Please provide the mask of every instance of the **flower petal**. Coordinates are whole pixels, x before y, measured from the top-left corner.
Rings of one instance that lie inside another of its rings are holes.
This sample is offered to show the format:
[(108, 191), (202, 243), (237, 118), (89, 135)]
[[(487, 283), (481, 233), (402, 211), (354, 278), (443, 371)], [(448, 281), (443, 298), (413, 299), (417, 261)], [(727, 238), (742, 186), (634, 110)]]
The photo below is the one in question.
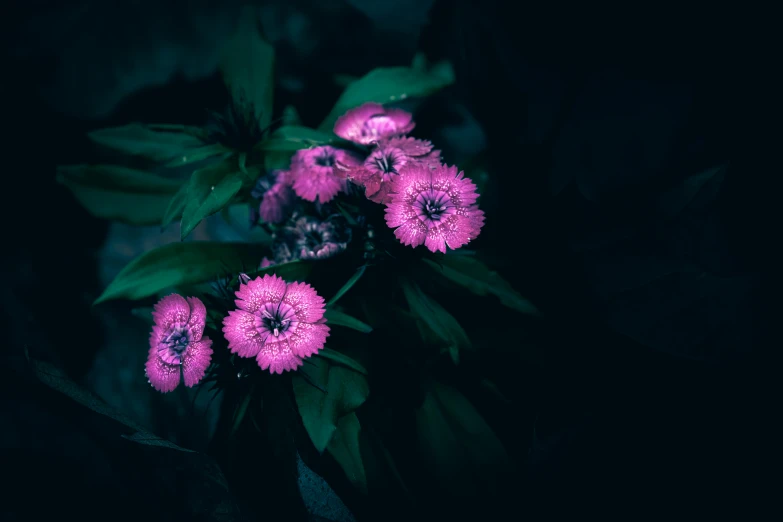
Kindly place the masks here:
[(149, 381), (153, 388), (162, 393), (167, 393), (173, 391), (178, 385), (180, 381), (180, 365), (174, 365), (165, 363), (157, 354), (157, 350), (153, 348), (148, 352), (148, 359), (145, 366), (145, 372)]
[(295, 370), (304, 363), (302, 359), (296, 356), (292, 351), (287, 341), (270, 341), (266, 343), (256, 357), (258, 363), (262, 370), (268, 370), (272, 373), (282, 374), (285, 371)]
[(201, 300), (196, 297), (188, 297), (187, 299), (190, 309), (190, 317), (188, 323), (191, 333), (190, 341), (199, 341), (202, 337), (205, 326), (207, 311), (205, 306)]
[(291, 351), (297, 356), (303, 358), (309, 357), (319, 352), (324, 346), (330, 330), (325, 324), (300, 323), (296, 324), (296, 329), (288, 335), (288, 339)]
[(282, 302), (291, 306), (293, 309), (298, 321), (302, 322), (311, 323), (318, 321), (323, 317), (325, 309), (325, 301), (309, 284), (298, 282), (294, 282), (289, 284)]
[(183, 356), (182, 361), (182, 370), (184, 383), (188, 387), (192, 387), (200, 381), (204, 376), (210, 364), (213, 351), (211, 348), (212, 342), (207, 336), (198, 341), (190, 343)]
[(256, 317), (252, 314), (239, 309), (234, 311), (229, 311), (228, 315), (223, 320), (223, 330), (224, 336), (229, 343), (228, 347), (231, 352), (235, 353), (241, 357), (255, 357), (261, 349), (264, 343), (265, 339), (258, 331), (255, 325)]
[(239, 290), (235, 293), (238, 299), (234, 301), (239, 309), (252, 313), (258, 310), (264, 305), (271, 302), (277, 303), (281, 300), (286, 290), (286, 281), (275, 275), (265, 274), (262, 279), (262, 276), (250, 281), (246, 284), (241, 284)]
[(152, 315), (156, 325), (160, 326), (167, 330), (174, 323), (186, 324), (190, 316), (191, 311), (188, 303), (185, 298), (178, 294), (171, 294), (164, 297), (154, 305)]

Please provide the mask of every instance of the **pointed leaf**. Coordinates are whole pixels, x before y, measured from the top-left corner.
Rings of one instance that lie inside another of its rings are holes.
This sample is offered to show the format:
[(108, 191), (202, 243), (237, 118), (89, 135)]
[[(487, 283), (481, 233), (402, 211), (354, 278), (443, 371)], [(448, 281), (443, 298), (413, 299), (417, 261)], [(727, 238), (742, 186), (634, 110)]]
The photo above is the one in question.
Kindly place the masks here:
[(170, 200), (161, 221), (161, 228), (164, 229), (175, 220), (181, 218), (183, 212), (187, 201), (187, 195), (189, 183), (183, 183), (178, 190)]
[(145, 172), (118, 166), (106, 165), (78, 165), (58, 167), (57, 179), (71, 191), (82, 206), (93, 215), (102, 219), (113, 220), (133, 225), (151, 225), (160, 223), (171, 198), (183, 184), (179, 181), (168, 179)]
[(466, 333), (453, 316), (437, 302), (425, 294), (418, 285), (408, 279), (402, 279), (402, 289), (411, 311), (415, 315), (436, 335), (440, 338), (449, 349), (450, 355), (454, 358), (453, 349), (471, 349), (472, 345)]
[(327, 448), (329, 452), (335, 459), (344, 471), (350, 482), (363, 494), (367, 495), (367, 478), (361, 454), (359, 437), (361, 428), (358, 417), (355, 413), (351, 413), (339, 419), (336, 430)]
[(681, 183), (675, 187), (659, 196), (657, 200), (657, 209), (659, 213), (667, 217), (672, 217), (678, 214), (688, 206), (701, 191), (706, 190), (713, 186), (716, 190), (719, 189), (725, 175), (726, 170), (726, 166), (717, 166), (695, 175), (688, 177)]
[(181, 229), (181, 235), (183, 239), (205, 218), (219, 211), (230, 202), (243, 186), (243, 176), (232, 161), (225, 161), (216, 165), (203, 168), (194, 172), (189, 183), (186, 197), (187, 201), (182, 214)]
[(348, 110), (367, 102), (387, 103), (402, 100), (411, 97), (427, 96), (453, 83), (455, 78), (451, 65), (446, 62), (442, 62), (427, 70), (410, 67), (387, 67), (375, 69), (360, 79), (350, 84), (345, 90), (330, 113), (321, 124), (318, 129), (324, 132), (331, 132), (337, 119)]
[(518, 293), (496, 272), (491, 270), (482, 262), (474, 257), (464, 256), (440, 256), (436, 262), (428, 259), (423, 260), (426, 264), (452, 281), (468, 289), (477, 295), (484, 296), (491, 294), (499, 298), (502, 304), (521, 313), (539, 315), (536, 307)]
[(347, 291), (351, 289), (364, 273), (366, 269), (366, 265), (362, 265), (342, 287), (338, 291), (335, 295), (327, 304), (327, 306), (331, 306), (335, 304)]
[(483, 498), (488, 497), (499, 490), (504, 481), (508, 479), (512, 471), (508, 454), (500, 441), (475, 408), (459, 391), (441, 383), (434, 382), (423, 403), (416, 413), (416, 422), (421, 454), (434, 474), (441, 487), (457, 495)]
[(161, 125), (153, 126), (135, 123), (120, 127), (101, 129), (88, 133), (89, 138), (97, 144), (126, 155), (142, 157), (155, 162), (166, 162), (182, 155), (191, 149), (195, 149), (204, 145), (203, 141), (196, 136), (201, 129), (190, 129), (184, 126), (177, 126), (169, 127)]
[(318, 352), (318, 356), (328, 359), (333, 363), (340, 364), (360, 373), (366, 376), (368, 371), (358, 362), (352, 358), (342, 353), (326, 347)]
[(104, 291), (94, 304), (121, 298), (136, 300), (155, 295), (159, 292), (175, 286), (201, 283), (212, 280), (229, 272), (237, 272), (244, 266), (259, 262), (263, 251), (261, 247), (243, 243), (197, 242), (181, 242), (168, 244), (145, 253), (130, 262), (117, 276)]
[(271, 121), (273, 102), (274, 80), (273, 76), (274, 64), (274, 49), (262, 39), (257, 26), (257, 14), (254, 6), (246, 6), (243, 11), (233, 37), (224, 48), (224, 53), (220, 66), (224, 81), (231, 92), (234, 100), (241, 104), (248, 104), (261, 128), (268, 126)]
[(327, 324), (342, 326), (356, 330), (363, 333), (369, 333), (373, 331), (372, 327), (353, 317), (340, 311), (333, 309), (326, 309), (325, 316), (327, 320)]
[(333, 134), (312, 129), (302, 126), (285, 126), (279, 128), (267, 139), (258, 144), (258, 149), (266, 151), (295, 151), (300, 149), (329, 144), (336, 144), (342, 141)]
[(168, 167), (179, 167), (198, 162), (220, 155), (228, 155), (232, 152), (223, 145), (219, 143), (215, 143), (195, 148), (186, 150), (176, 157), (169, 161), (166, 165)]
[(343, 416), (354, 411), (365, 402), (369, 394), (369, 389), (365, 377), (354, 371), (332, 363), (324, 358), (314, 357), (309, 360), (313, 363), (298, 371), (305, 374), (307, 378), (297, 374), (293, 378), (293, 387), (297, 406), (305, 428), (317, 450), (322, 453), (329, 444), (337, 427), (338, 420)]

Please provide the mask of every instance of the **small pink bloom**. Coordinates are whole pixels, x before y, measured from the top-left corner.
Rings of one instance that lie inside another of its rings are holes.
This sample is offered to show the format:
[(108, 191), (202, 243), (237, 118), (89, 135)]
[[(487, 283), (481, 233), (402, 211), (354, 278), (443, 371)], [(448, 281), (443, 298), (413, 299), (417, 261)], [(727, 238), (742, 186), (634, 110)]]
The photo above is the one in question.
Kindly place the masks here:
[(192, 387), (202, 379), (211, 361), (212, 349), (212, 340), (203, 336), (207, 312), (202, 301), (194, 297), (185, 298), (177, 294), (171, 294), (161, 299), (155, 306), (153, 312), (154, 325), (150, 337), (150, 348), (145, 372), (151, 385), (157, 390), (164, 393), (172, 391), (178, 386), (182, 377), (187, 387)]
[(459, 248), (478, 236), (484, 222), (484, 214), (476, 204), (477, 197), (476, 186), (455, 167), (441, 165), (436, 167), (416, 165), (405, 169), (393, 180), (391, 189), (392, 201), (386, 207), (386, 221), (389, 227), (395, 229), (395, 235), (403, 244), (415, 247), (422, 244), (433, 252), (439, 251), (445, 253), (447, 246), (452, 249)]
[(337, 120), (334, 127), (334, 133), (341, 138), (363, 145), (368, 145), (383, 139), (408, 134), (415, 126), (411, 114), (400, 109), (383, 107), (381, 104), (369, 102), (348, 111)]
[(275, 265), (274, 261), (273, 261), (266, 257), (263, 257), (263, 258), (260, 264), (260, 268), (262, 268), (262, 269), (267, 267)]
[(299, 150), (293, 157), (291, 163), (291, 173), (293, 180), (293, 188), (296, 194), (305, 200), (313, 202), (317, 199), (321, 203), (326, 203), (336, 196), (338, 192), (345, 190), (346, 186), (345, 181), (335, 174), (335, 167), (336, 163), (353, 166), (359, 163), (358, 159), (348, 151), (328, 146), (322, 146), (313, 148)]
[(339, 169), (344, 172), (343, 176), (357, 184), (364, 186), (366, 197), (373, 202), (387, 204), (391, 202), (389, 194), (392, 182), (402, 169), (418, 164), (425, 165), (438, 165), (440, 161), (440, 152), (432, 150), (431, 142), (409, 138), (393, 138), (379, 143), (377, 148), (370, 154), (362, 165), (354, 168), (347, 168), (342, 165), (338, 165)]
[(324, 299), (308, 284), (297, 282), (289, 283), (277, 276), (268, 274), (241, 285), (236, 293), (238, 310), (230, 311), (223, 321), (223, 331), (230, 350), (241, 357), (255, 357), (260, 367), (273, 373), (295, 370), (304, 363), (302, 359), (311, 356), (322, 349), (329, 334), (329, 327), (324, 324)]

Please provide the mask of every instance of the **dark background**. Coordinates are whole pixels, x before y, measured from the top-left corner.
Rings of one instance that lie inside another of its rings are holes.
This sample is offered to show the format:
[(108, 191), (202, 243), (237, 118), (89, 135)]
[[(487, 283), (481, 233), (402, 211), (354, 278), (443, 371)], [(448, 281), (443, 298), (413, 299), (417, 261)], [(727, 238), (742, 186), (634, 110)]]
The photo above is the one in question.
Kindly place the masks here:
[[(766, 445), (779, 410), (774, 384), (778, 379), (771, 307), (778, 219), (772, 135), (774, 42), (762, 12), (752, 16), (701, 9), (637, 7), (626, 11), (575, 12), (571, 6), (547, 11), (496, 1), (436, 1), (427, 15), (427, 2), (357, 2), (268, 2), (262, 25), (277, 51), (279, 82), (275, 109), (294, 104), (307, 125), (317, 125), (340, 92), (332, 74), (360, 75), (376, 66), (409, 64), (415, 50), (453, 63), (458, 82), (420, 108), (416, 136), (432, 138), (449, 158), (465, 162), (478, 151), (490, 176), (482, 202), (488, 221), (476, 246), (497, 261), (500, 272), (541, 309), (546, 319), (528, 331), (507, 324), (488, 333), (487, 341), (526, 353), (495, 370), (517, 386), (503, 390), (513, 403), (497, 414), (499, 434), (522, 466), (508, 503), (509, 518), (546, 519), (566, 510), (584, 515), (612, 511), (632, 520), (654, 512), (673, 518), (699, 518), (732, 512), (744, 518), (767, 507), (771, 458)], [(20, 4), (3, 17), (4, 184), (3, 323), (9, 355), (2, 399), (3, 519), (22, 520), (50, 514), (179, 520), (188, 483), (161, 473), (151, 482), (147, 473), (161, 462), (120, 446), (101, 422), (19, 370), (23, 346), (62, 366), (76, 382), (95, 383), (88, 375), (116, 325), (88, 306), (100, 291), (99, 263), (110, 226), (89, 216), (55, 179), (55, 165), (84, 162), (91, 153), (84, 132), (131, 121), (202, 124), (206, 109), (220, 109), (229, 99), (218, 75), (210, 66), (209, 49), (230, 31), (237, 5), (135, 2), (120, 6), (63, 3), (56, 6)], [(683, 188), (686, 178), (723, 164), (726, 173), (698, 191), (688, 205), (662, 217), (660, 199)], [(371, 512), (345, 497), (357, 515)], [(281, 503), (258, 491), (258, 503)], [(97, 379), (119, 379), (108, 368)], [(255, 473), (279, 474), (273, 465)]]

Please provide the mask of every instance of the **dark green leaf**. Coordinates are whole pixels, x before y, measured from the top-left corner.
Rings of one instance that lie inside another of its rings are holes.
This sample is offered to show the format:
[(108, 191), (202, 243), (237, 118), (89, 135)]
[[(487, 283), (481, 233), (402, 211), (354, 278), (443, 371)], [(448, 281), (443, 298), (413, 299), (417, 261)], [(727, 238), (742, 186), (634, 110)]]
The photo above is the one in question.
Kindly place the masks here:
[(268, 151), (295, 151), (300, 149), (329, 144), (334, 144), (341, 140), (332, 134), (316, 130), (301, 126), (285, 126), (279, 128), (267, 139), (258, 144), (258, 149)]
[(226, 222), (236, 233), (240, 239), (251, 243), (268, 244), (272, 243), (272, 238), (261, 226), (250, 226), (250, 204), (244, 203), (239, 203), (226, 206), (221, 211), (221, 216)]
[(155, 324), (152, 316), (153, 308), (151, 307), (138, 307), (132, 309), (131, 312), (132, 315), (150, 324)]
[(239, 23), (232, 38), (225, 47), (220, 67), (225, 82), (235, 101), (241, 104), (248, 104), (252, 107), (254, 116), (259, 121), (261, 129), (267, 127), (271, 121), (273, 103), (274, 81), (273, 75), (274, 67), (274, 49), (261, 38), (257, 26), (257, 14), (254, 6), (246, 6), (240, 16)]
[(172, 167), (179, 167), (208, 159), (220, 155), (229, 156), (231, 153), (223, 144), (215, 143), (184, 151), (178, 156), (168, 162), (165, 166)]
[(438, 382), (434, 382), (423, 403), (416, 413), (416, 420), (421, 456), (427, 463), (442, 487), (455, 494), (483, 498), (496, 492), (511, 473), (510, 457), (499, 440), (472, 404), (457, 390)]
[(299, 126), (302, 124), (301, 119), (295, 107), (291, 105), (287, 105), (284, 109), (281, 119), (282, 119), (282, 127), (291, 126)]
[(368, 371), (358, 362), (354, 359), (346, 355), (327, 347), (318, 352), (318, 356), (328, 359), (333, 363), (337, 363), (356, 371), (366, 376)]
[(428, 259), (422, 260), (429, 266), (454, 282), (468, 289), (477, 295), (484, 296), (491, 294), (499, 298), (502, 304), (521, 313), (538, 315), (538, 310), (510, 286), (498, 273), (491, 270), (482, 262), (474, 257), (462, 256), (440, 256), (437, 263)]
[(365, 402), (370, 391), (364, 376), (352, 370), (330, 362), (324, 358), (315, 357), (310, 359), (311, 363), (298, 371), (307, 375), (307, 379), (299, 375), (293, 376), (293, 387), (296, 401), (304, 426), (317, 450), (322, 453), (329, 444), (337, 428), (338, 419), (343, 416), (354, 411)]
[(678, 214), (686, 208), (701, 191), (708, 189), (714, 184), (716, 190), (720, 188), (720, 185), (725, 175), (726, 169), (723, 165), (709, 169), (703, 172), (687, 178), (680, 184), (658, 197), (657, 204), (657, 209), (660, 214), (667, 217), (672, 217)]
[(216, 165), (203, 168), (194, 172), (189, 183), (186, 197), (187, 201), (182, 214), (181, 229), (181, 235), (183, 239), (205, 218), (219, 211), (230, 202), (242, 187), (244, 177), (242, 173), (237, 170), (237, 166), (232, 161), (226, 161)]
[(366, 269), (366, 265), (362, 265), (342, 287), (338, 291), (335, 295), (327, 304), (327, 306), (331, 306), (335, 304), (347, 291), (351, 289), (354, 285), (361, 277), (364, 273)]
[(134, 123), (120, 127), (101, 129), (88, 133), (89, 138), (98, 144), (126, 155), (137, 156), (156, 162), (167, 162), (184, 155), (189, 151), (204, 146), (203, 141), (197, 137), (197, 129), (188, 130), (185, 126), (175, 126), (169, 127), (160, 125), (152, 126)]
[(161, 221), (161, 228), (165, 228), (175, 220), (181, 218), (183, 212), (187, 201), (188, 183), (183, 183), (178, 190), (170, 200)]
[(335, 325), (342, 326), (356, 330), (363, 333), (368, 333), (372, 332), (372, 327), (349, 315), (337, 310), (331, 309), (326, 309), (325, 316), (329, 325)]
[(402, 279), (402, 289), (411, 311), (415, 315), (447, 346), (453, 359), (455, 357), (453, 351), (461, 349), (471, 349), (472, 345), (467, 335), (456, 319), (438, 303), (424, 293), (418, 285), (407, 279)]
[(363, 494), (367, 494), (367, 479), (364, 465), (362, 459), (360, 448), (359, 436), (361, 428), (359, 420), (355, 413), (349, 413), (338, 420), (337, 428), (328, 445), (327, 449), (344, 471), (350, 482)]
[(122, 438), (141, 444), (152, 446), (162, 447), (186, 452), (195, 453), (194, 451), (180, 447), (168, 440), (143, 432), (136, 432), (131, 435), (122, 435)]
[(348, 110), (367, 102), (387, 103), (402, 100), (411, 97), (427, 96), (453, 83), (455, 78), (452, 67), (446, 61), (434, 65), (429, 71), (411, 67), (387, 67), (375, 69), (360, 79), (348, 85), (332, 110), (318, 128), (324, 132), (331, 132), (337, 119)]
[(263, 254), (260, 247), (244, 243), (194, 242), (180, 242), (168, 244), (145, 253), (130, 262), (117, 276), (104, 291), (94, 304), (121, 298), (136, 300), (155, 295), (159, 292), (175, 286), (207, 282), (227, 272), (237, 272), (243, 267), (257, 263)]
[(58, 167), (57, 179), (71, 191), (80, 203), (93, 215), (103, 219), (114, 220), (133, 225), (151, 225), (160, 223), (171, 198), (181, 186), (181, 182), (165, 178), (144, 172), (123, 167), (108, 165), (79, 165)]

